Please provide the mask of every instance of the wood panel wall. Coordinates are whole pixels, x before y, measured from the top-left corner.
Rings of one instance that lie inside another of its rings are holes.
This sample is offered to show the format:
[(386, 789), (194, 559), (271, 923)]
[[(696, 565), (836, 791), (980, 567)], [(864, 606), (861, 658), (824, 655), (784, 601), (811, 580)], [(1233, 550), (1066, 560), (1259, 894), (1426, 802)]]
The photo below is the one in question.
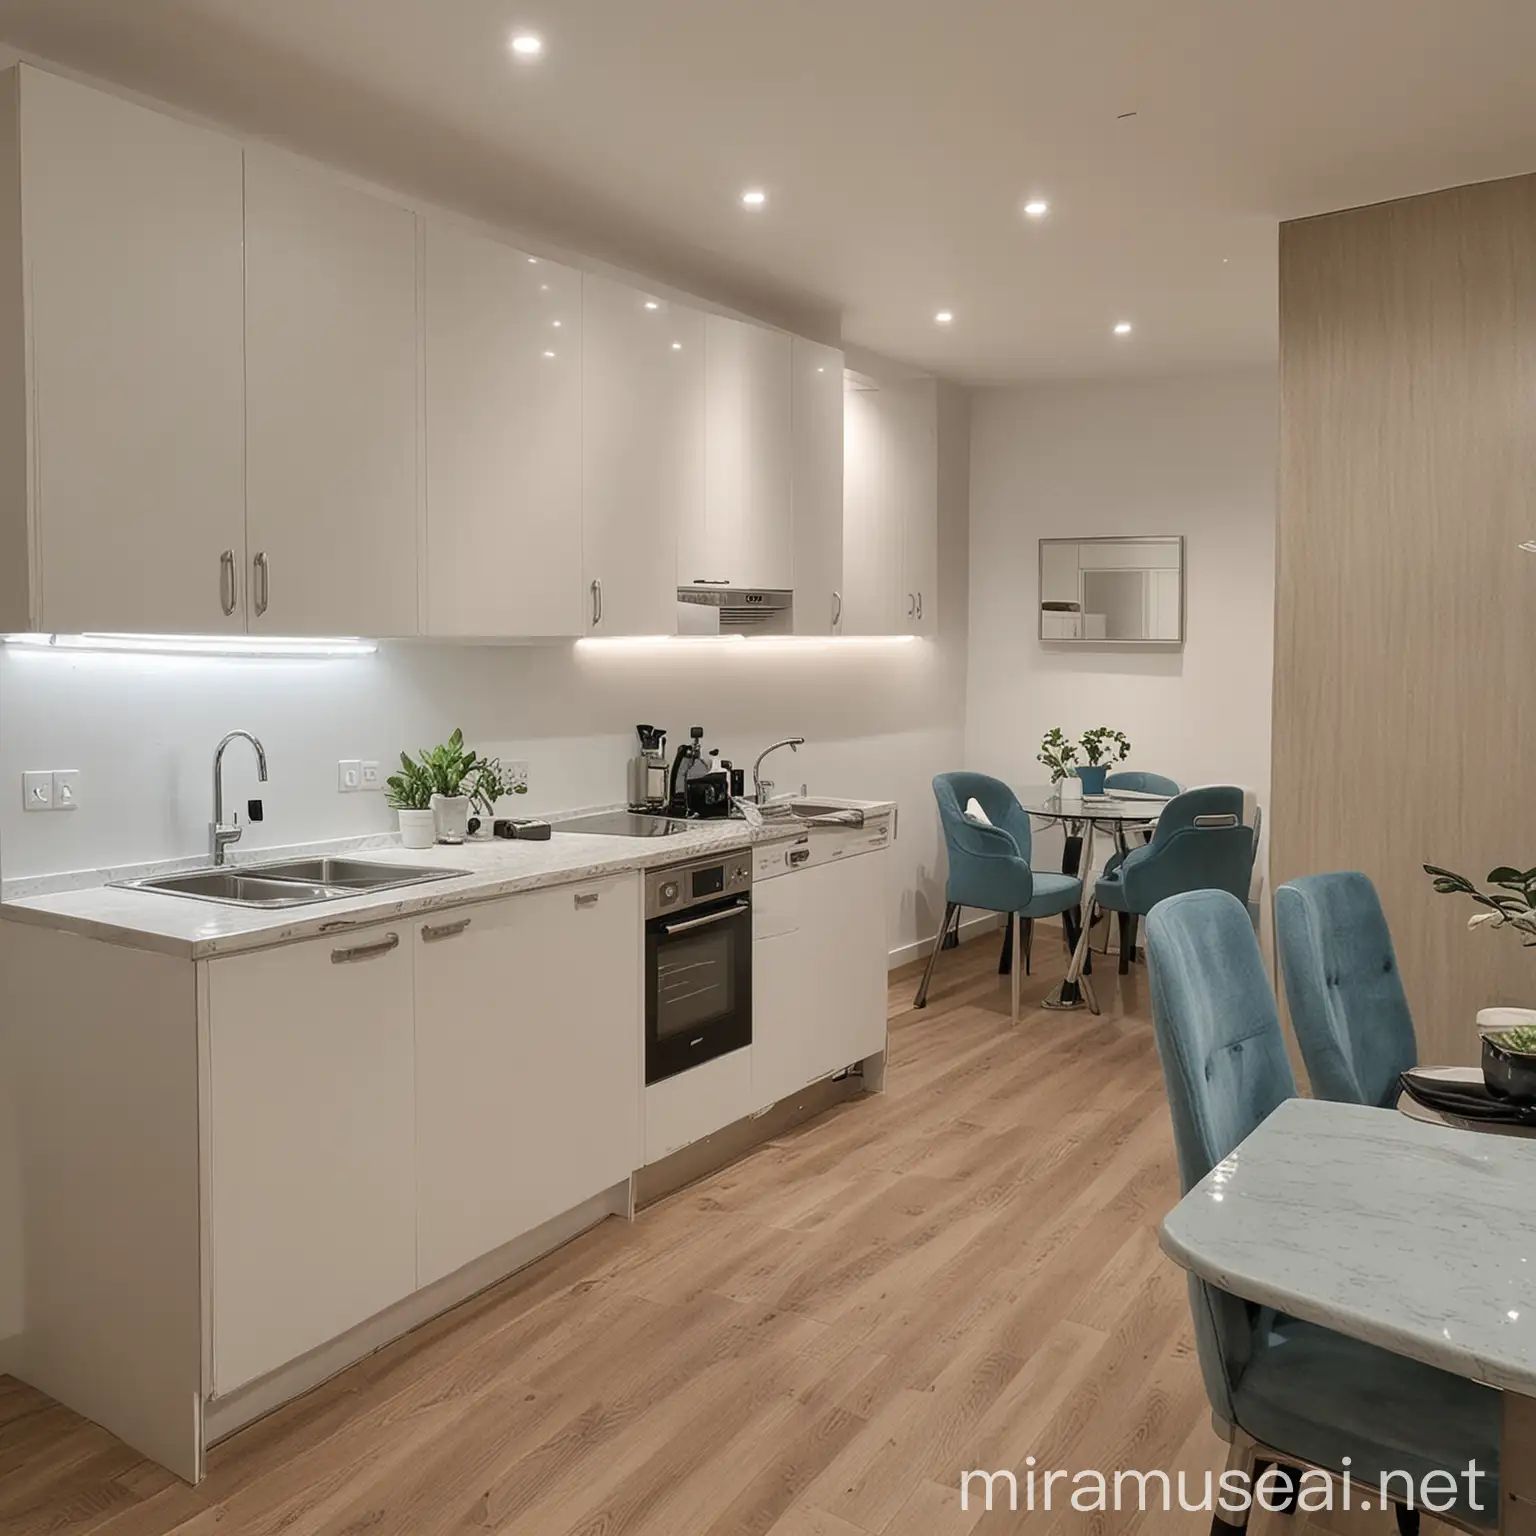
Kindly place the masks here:
[(1435, 895), (1420, 865), (1434, 862), (1480, 878), (1497, 864), (1536, 865), (1536, 557), (1517, 548), (1536, 534), (1536, 175), (1461, 188), (1283, 225), (1280, 234), (1281, 433), (1274, 708), (1271, 871), (1274, 884), (1305, 873), (1358, 867), (1377, 882), (1392, 926), (1425, 1061), (1475, 1061), (1474, 1012), (1494, 1002), (1536, 1006), (1536, 953), (1507, 933), (1467, 932), (1468, 904)]

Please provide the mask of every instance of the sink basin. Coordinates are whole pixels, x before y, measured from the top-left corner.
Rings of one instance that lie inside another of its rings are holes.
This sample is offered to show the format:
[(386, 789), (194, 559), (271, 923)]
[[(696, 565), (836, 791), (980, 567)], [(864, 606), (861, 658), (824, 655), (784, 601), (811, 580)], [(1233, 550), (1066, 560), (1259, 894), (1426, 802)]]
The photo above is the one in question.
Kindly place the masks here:
[(358, 891), (376, 890), (445, 878), (465, 872), (452, 870), (445, 871), (417, 866), (401, 865), (338, 857), (314, 857), (244, 866), (241, 872), (273, 880), (292, 880)]
[(209, 870), (123, 883), (136, 888), (210, 901), (256, 907), (277, 908), (301, 905), (332, 899), (349, 893), (320, 885), (293, 880), (273, 880), (226, 870)]
[(277, 909), (343, 899), (360, 894), (462, 876), (469, 871), (380, 863), (336, 857), (318, 857), (231, 868), (207, 869), (114, 884), (128, 888), (229, 905)]

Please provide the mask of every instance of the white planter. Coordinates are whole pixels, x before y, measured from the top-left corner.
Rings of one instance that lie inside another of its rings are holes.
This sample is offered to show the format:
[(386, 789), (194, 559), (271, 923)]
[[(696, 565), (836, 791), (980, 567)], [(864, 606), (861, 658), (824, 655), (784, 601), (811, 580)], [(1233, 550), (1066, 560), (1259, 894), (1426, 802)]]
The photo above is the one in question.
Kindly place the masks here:
[(1070, 803), (1080, 803), (1083, 797), (1082, 782), (1075, 774), (1070, 774), (1065, 778), (1059, 781), (1057, 787), (1058, 798), (1063, 804)]
[(402, 845), (407, 848), (420, 849), (432, 847), (436, 840), (436, 818), (433, 809), (400, 809), (398, 813)]
[(461, 844), (466, 840), (470, 801), (470, 797), (466, 795), (451, 796), (433, 795), (431, 805), (436, 821), (436, 841), (447, 844)]

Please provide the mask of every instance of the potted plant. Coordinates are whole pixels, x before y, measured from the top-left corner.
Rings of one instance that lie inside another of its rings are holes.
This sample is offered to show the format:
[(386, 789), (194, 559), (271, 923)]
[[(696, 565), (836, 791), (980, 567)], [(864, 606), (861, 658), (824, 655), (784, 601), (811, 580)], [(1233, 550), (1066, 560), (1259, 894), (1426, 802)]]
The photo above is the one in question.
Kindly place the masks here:
[[(1468, 928), (1508, 928), (1519, 934), (1523, 947), (1536, 947), (1536, 868), (1521, 871), (1504, 865), (1493, 870), (1487, 876), (1488, 889), (1480, 889), (1464, 876), (1426, 863), (1423, 867), (1431, 877), (1438, 893), (1468, 895), (1482, 910), (1468, 919)], [(1483, 1076), (1490, 1094), (1524, 1104), (1536, 1104), (1536, 1028), (1526, 1025), (1514, 1027), (1497, 1027), (1481, 1031)]]
[(1106, 777), (1111, 766), (1128, 758), (1131, 749), (1129, 740), (1121, 730), (1107, 727), (1097, 727), (1084, 732), (1079, 742), (1085, 762), (1074, 770), (1082, 782), (1083, 794), (1095, 796), (1104, 794)]
[(1052, 787), (1072, 775), (1077, 752), (1076, 745), (1069, 740), (1059, 726), (1052, 728), (1043, 738), (1037, 760), (1050, 770)]
[(456, 727), (448, 741), (418, 755), (432, 787), (431, 806), (436, 818), (436, 835), (439, 842), (458, 845), (465, 840), (472, 793), (478, 779), (481, 762), (474, 750), (465, 748), (462, 730)]
[(424, 767), (401, 753), (401, 771), (387, 778), (388, 804), (397, 811), (403, 847), (417, 849), (432, 847), (436, 837), (434, 812), (431, 807), (432, 785)]
[(500, 798), (510, 791), (499, 758), (480, 759), (470, 794), (472, 817), (478, 816), (478, 825), (471, 834), (483, 838), (491, 836), (496, 805)]

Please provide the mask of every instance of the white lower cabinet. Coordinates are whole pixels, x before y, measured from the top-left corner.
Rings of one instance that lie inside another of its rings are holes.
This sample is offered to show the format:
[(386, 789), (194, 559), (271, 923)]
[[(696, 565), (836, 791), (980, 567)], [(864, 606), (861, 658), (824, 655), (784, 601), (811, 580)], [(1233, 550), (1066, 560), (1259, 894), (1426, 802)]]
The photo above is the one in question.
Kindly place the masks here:
[(415, 1103), (410, 926), (403, 924), (208, 962), (210, 1217), (213, 1378), (215, 1392), (227, 1393), (342, 1333), (411, 1293), (416, 1283)]
[(427, 1285), (622, 1181), (640, 1164), (641, 933), (640, 878), (629, 876), (519, 895), (479, 907), (450, 911), (414, 923), (417, 1102), (418, 1282)]
[(757, 883), (753, 895), (754, 932), (752, 1086), (756, 1108), (765, 1107), (828, 1075), (886, 1049), (886, 981), (885, 854), (876, 851), (807, 868)]

